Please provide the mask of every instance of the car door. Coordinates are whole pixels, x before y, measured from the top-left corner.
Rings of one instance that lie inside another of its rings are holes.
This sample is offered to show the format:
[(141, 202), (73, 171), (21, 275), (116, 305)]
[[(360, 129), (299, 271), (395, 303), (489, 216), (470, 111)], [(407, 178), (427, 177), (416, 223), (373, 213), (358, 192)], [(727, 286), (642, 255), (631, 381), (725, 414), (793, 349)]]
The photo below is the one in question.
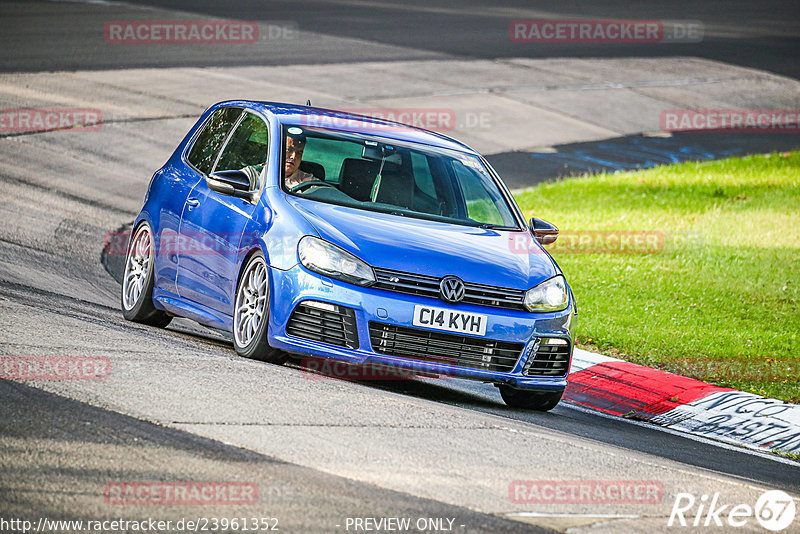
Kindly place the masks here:
[(157, 214), (159, 234), (156, 238), (159, 253), (155, 263), (155, 286), (165, 290), (172, 294), (176, 293), (179, 242), (178, 237), (180, 222), (188, 196), (197, 183), (204, 179), (206, 173), (211, 171), (218, 155), (230, 131), (243, 112), (242, 108), (225, 107), (217, 110), (208, 117), (188, 145), (184, 152), (185, 157), (161, 169), (158, 177), (162, 190), (159, 194), (164, 200), (161, 208)]
[[(212, 311), (231, 316), (239, 268), (238, 262), (241, 239), (245, 228), (252, 219), (257, 202), (227, 195), (211, 190), (204, 178), (196, 184), (188, 196), (180, 224), (180, 250), (177, 281), (179, 295)], [(252, 112), (246, 111), (232, 131), (214, 166), (213, 171), (256, 169), (250, 190), (256, 192), (261, 190), (263, 175), (261, 171), (267, 160), (268, 138), (268, 126), (261, 117)]]

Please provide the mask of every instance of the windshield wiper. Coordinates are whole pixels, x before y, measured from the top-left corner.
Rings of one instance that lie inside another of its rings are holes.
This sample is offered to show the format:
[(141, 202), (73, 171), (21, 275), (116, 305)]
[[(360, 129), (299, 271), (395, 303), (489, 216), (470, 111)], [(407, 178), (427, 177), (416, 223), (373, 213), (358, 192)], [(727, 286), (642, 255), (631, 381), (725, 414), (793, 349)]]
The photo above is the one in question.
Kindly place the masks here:
[(504, 230), (518, 230), (518, 228), (514, 227), (485, 223), (477, 226), (477, 227), (481, 229)]

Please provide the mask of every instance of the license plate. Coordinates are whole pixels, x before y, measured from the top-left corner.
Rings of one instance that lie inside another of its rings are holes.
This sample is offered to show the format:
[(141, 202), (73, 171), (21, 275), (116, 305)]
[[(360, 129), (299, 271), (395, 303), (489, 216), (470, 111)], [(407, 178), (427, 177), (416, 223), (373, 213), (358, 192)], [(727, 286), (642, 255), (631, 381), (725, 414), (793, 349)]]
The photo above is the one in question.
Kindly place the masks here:
[(442, 308), (419, 305), (415, 305), (414, 310), (413, 325), (416, 326), (448, 331), (452, 332), (473, 334), (482, 336), (485, 335), (487, 323), (487, 315), (471, 313)]

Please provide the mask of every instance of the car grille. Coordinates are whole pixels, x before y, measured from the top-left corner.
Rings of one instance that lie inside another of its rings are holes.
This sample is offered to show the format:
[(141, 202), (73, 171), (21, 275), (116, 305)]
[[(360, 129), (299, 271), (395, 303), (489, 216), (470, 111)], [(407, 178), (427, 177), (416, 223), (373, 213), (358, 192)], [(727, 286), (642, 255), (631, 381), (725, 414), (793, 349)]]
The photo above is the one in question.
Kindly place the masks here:
[(369, 323), (370, 338), (373, 350), (378, 353), (409, 359), (498, 372), (510, 372), (515, 366), (521, 354), (524, 345), (520, 343), (505, 342), (398, 326), (374, 322)]
[[(380, 268), (374, 268), (376, 283), (371, 287), (392, 291), (435, 298), (439, 299), (439, 285), (442, 278)], [(465, 290), (465, 296), (461, 302), (501, 308), (525, 310), (523, 303), (526, 291), (478, 284), (468, 282), (464, 282)]]
[(294, 310), (291, 315), (286, 328), (287, 334), (302, 338), (353, 349), (358, 349), (359, 344), (354, 310), (346, 307), (325, 303), (319, 303), (315, 301), (302, 301)]
[(564, 376), (568, 373), (570, 354), (570, 345), (568, 341), (566, 344), (554, 344), (566, 341), (559, 338), (540, 338), (535, 349), (534, 355), (528, 359), (523, 369), (523, 374), (529, 376)]

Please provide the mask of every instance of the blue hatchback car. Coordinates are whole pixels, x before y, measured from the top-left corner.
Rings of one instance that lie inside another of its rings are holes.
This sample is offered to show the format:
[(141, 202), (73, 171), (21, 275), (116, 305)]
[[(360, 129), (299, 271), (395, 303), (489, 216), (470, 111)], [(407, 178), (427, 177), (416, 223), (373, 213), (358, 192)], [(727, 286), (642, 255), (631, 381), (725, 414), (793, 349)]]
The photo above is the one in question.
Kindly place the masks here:
[(282, 364), (290, 355), (309, 355), (365, 365), (386, 365), (430, 376), (453, 376), (496, 384), (508, 406), (548, 411), (558, 403), (565, 387), (572, 352), (575, 306), (573, 295), (557, 264), (541, 246), (556, 240), (558, 228), (538, 218), (527, 221), (496, 173), (480, 154), (448, 136), (380, 119), (304, 106), (254, 101), (225, 101), (208, 108), (188, 133), (165, 165), (152, 177), (140, 215), (136, 216), (127, 252), (120, 304), (126, 319), (163, 327), (176, 315), (231, 333), (239, 355)]

